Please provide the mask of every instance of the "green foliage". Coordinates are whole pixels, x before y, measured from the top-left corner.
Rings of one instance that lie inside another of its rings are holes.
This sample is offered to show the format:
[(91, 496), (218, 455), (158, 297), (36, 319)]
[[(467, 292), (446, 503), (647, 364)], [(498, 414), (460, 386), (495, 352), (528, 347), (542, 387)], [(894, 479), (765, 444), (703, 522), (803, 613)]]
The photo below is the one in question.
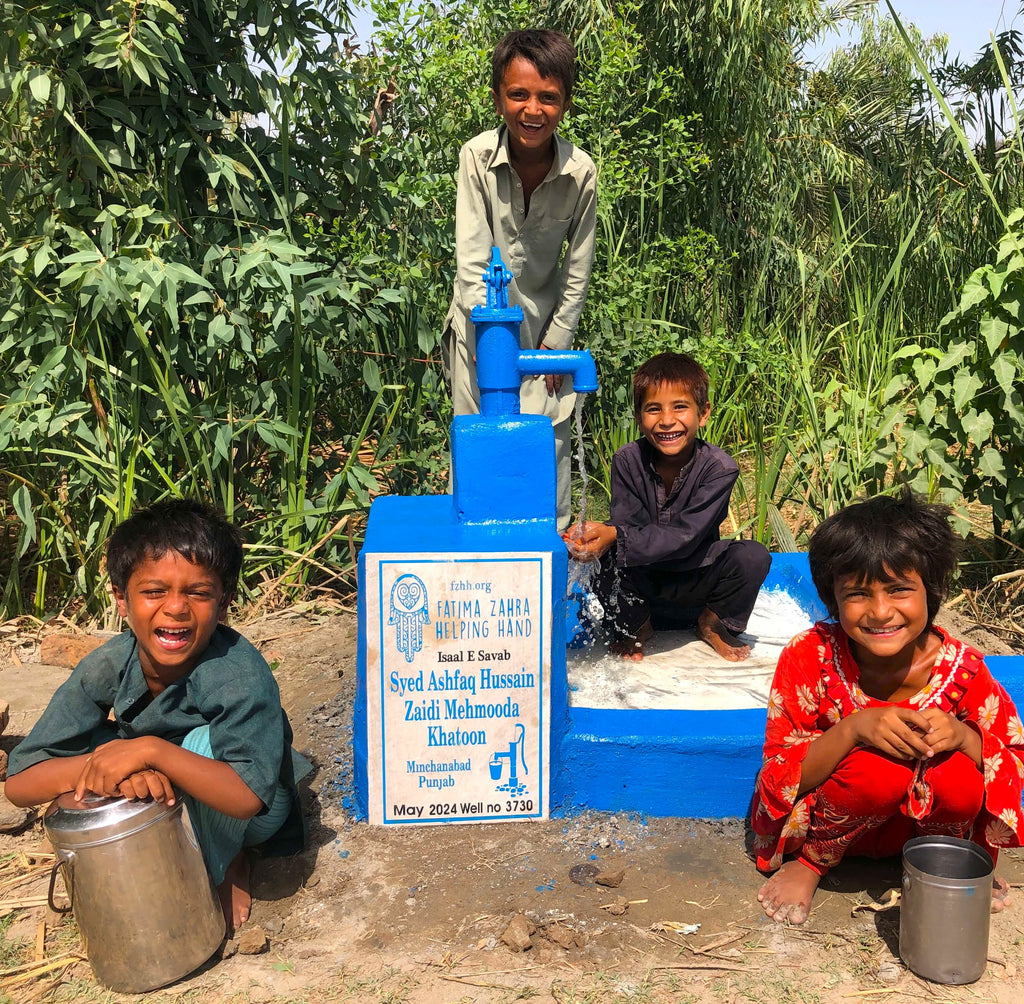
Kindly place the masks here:
[(923, 489), (935, 486), (947, 499), (972, 498), (991, 508), (996, 534), (1006, 529), (1012, 540), (1024, 541), (1024, 387), (1020, 381), (1024, 370), (1024, 209), (1011, 213), (994, 261), (977, 269), (966, 282), (959, 305), (942, 322), (948, 336), (942, 348), (908, 356), (906, 379), (915, 386), (916, 414), (904, 433), (903, 456), (908, 465), (916, 468), (916, 486)]
[[(378, 483), (357, 456), (375, 415), (394, 394), (361, 392), (356, 424), (332, 408), (332, 385), (341, 378), (329, 347), (349, 305), (369, 306), (380, 290), (324, 255), (316, 239), (292, 226), (296, 211), (314, 199), (322, 206), (338, 205), (337, 175), (358, 158), (350, 147), (359, 127), (349, 76), (329, 47), (335, 28), (314, 5), (296, 0), (255, 0), (233, 7), (115, 0), (112, 6), (2, 4), (7, 33), (2, 65), (0, 171), (5, 210), (0, 215), (0, 475), (19, 523), (0, 610), (44, 612), (50, 602), (78, 594), (93, 611), (104, 608), (99, 554), (111, 527), (133, 508), (173, 493), (208, 496), (248, 526), (255, 557), (249, 573), (305, 575), (304, 553), (341, 519), (362, 510)], [(331, 563), (351, 564), (347, 536), (326, 549)], [(330, 116), (333, 136), (324, 136), (317, 118)], [(288, 60), (290, 74), (285, 79), (270, 67)]]
[[(711, 374), (714, 409), (708, 435), (736, 454), (744, 474), (732, 519), (739, 530), (780, 546), (862, 492), (884, 490), (904, 471), (921, 487), (991, 504), (997, 523), (1021, 528), (1019, 216), (1005, 217), (1024, 201), (1019, 140), (1003, 133), (1019, 76), (1017, 38), (1007, 36), (972, 65), (949, 64), (938, 46), (850, 1), (827, 7), (818, 0), (545, 1), (484, 8), (378, 0), (372, 53), (339, 45), (347, 9), (300, 0), (248, 0), (227, 9), (201, 0), (22, 5), (0, 1), (6, 28), (0, 52), (0, 484), (5, 500), (0, 614), (38, 613), (75, 600), (94, 613), (104, 609), (100, 552), (111, 527), (134, 507), (180, 492), (211, 497), (250, 530), (245, 590), (266, 602), (281, 583), (335, 582), (351, 572), (363, 514), (375, 492), (444, 490), (448, 407), (437, 346), (452, 287), (456, 151), (471, 135), (497, 124), (489, 93), (489, 52), (506, 29), (545, 22), (575, 35), (581, 73), (565, 132), (596, 159), (600, 172), (597, 254), (578, 341), (595, 351), (603, 389), (586, 405), (591, 460), (605, 484), (613, 450), (634, 434), (629, 377), (645, 357), (675, 347), (697, 355)], [(804, 62), (804, 47), (830, 25), (860, 16), (863, 37), (818, 69)], [(975, 153), (962, 127), (975, 116), (989, 139)], [(1004, 233), (997, 259), (976, 272)]]

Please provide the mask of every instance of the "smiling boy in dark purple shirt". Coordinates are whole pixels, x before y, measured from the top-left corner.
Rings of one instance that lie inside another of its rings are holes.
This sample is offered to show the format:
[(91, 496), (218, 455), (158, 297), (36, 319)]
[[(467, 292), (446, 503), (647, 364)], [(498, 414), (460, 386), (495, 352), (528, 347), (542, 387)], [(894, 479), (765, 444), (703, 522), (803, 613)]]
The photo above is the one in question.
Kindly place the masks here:
[(607, 523), (588, 522), (566, 535), (567, 545), (578, 561), (601, 561), (592, 588), (604, 609), (602, 627), (610, 633), (612, 651), (627, 658), (642, 659), (643, 646), (653, 633), (652, 617), (669, 622), (685, 620), (689, 611), (696, 612), (697, 633), (722, 657), (734, 662), (746, 658), (751, 650), (735, 636), (743, 631), (770, 565), (768, 550), (755, 541), (721, 540), (718, 527), (727, 515), (730, 495), (739, 473), (735, 461), (724, 451), (696, 437), (710, 415), (708, 373), (687, 354), (666, 352), (641, 365), (633, 380), (635, 415), (644, 437), (619, 449), (612, 460), (610, 517)]

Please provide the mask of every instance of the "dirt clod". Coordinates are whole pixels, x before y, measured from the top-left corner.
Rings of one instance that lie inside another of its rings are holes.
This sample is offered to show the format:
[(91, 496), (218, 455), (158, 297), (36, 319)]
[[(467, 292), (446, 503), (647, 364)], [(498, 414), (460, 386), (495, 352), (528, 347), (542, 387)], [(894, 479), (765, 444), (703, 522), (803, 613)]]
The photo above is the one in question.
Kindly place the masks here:
[(580, 863), (571, 867), (569, 871), (569, 879), (575, 884), (582, 886), (589, 886), (592, 882), (599, 871), (598, 867), (590, 863)]
[(623, 881), (625, 874), (625, 869), (620, 869), (613, 871), (601, 871), (595, 876), (594, 881), (599, 885), (610, 888), (617, 888)]
[(21, 808), (13, 805), (4, 797), (0, 794), (0, 833), (15, 834), (26, 828), (34, 818), (35, 814), (34, 810)]
[(268, 948), (268, 939), (263, 929), (259, 927), (251, 927), (242, 932), (237, 939), (237, 952), (241, 955), (256, 955), (265, 952)]
[(533, 947), (531, 936), (537, 928), (528, 918), (521, 914), (517, 914), (512, 919), (501, 936), (501, 941), (515, 953), (526, 951)]
[(547, 939), (554, 944), (566, 950), (574, 948), (577, 942), (574, 932), (570, 929), (560, 924), (555, 924), (547, 927), (544, 932)]
[(884, 984), (891, 985), (898, 983), (902, 977), (903, 971), (900, 965), (892, 960), (884, 960), (879, 963), (878, 972), (878, 980)]
[(105, 643), (107, 638), (89, 635), (65, 634), (50, 634), (41, 639), (39, 661), (45, 665), (72, 668), (87, 655)]
[(615, 901), (610, 903), (601, 905), (600, 909), (613, 916), (621, 916), (625, 914), (629, 906), (629, 901), (622, 895), (616, 897)]
[(228, 959), (236, 955), (238, 951), (238, 947), (237, 942), (233, 939), (227, 939), (221, 946), (216, 954), (219, 959), (223, 960)]

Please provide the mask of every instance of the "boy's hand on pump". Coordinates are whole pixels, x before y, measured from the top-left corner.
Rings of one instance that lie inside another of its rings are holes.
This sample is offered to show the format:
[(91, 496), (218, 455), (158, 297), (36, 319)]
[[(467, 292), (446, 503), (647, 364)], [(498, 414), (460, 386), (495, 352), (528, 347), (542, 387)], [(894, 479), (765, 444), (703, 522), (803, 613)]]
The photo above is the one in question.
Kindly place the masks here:
[(577, 523), (572, 525), (562, 536), (571, 555), (578, 561), (589, 562), (597, 560), (615, 541), (617, 537), (616, 527), (607, 524), (587, 521), (581, 526)]
[(930, 756), (932, 749), (924, 737), (931, 727), (928, 719), (918, 711), (893, 705), (862, 710), (847, 719), (853, 732), (855, 741), (860, 745), (869, 746), (898, 759), (909, 760)]
[[(563, 380), (563, 376), (558, 374), (546, 374), (545, 379), (546, 391), (549, 396), (552, 396), (560, 391)], [(551, 347), (541, 342), (540, 349), (552, 351)]]

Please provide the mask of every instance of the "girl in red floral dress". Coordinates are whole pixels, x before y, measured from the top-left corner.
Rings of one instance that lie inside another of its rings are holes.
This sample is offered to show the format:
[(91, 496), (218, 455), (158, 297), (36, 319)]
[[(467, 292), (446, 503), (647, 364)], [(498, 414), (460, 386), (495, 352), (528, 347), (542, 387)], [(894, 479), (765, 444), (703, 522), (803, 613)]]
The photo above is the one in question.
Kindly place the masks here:
[[(932, 624), (958, 560), (948, 507), (924, 503), (907, 492), (898, 498), (880, 497), (850, 506), (823, 522), (812, 536), (808, 555), (815, 586), (835, 622), (821, 622), (792, 640), (780, 656), (769, 699), (763, 766), (758, 777), (751, 815), (759, 869), (773, 874), (757, 894), (766, 914), (778, 922), (803, 923), (820, 879), (848, 853), (878, 857), (898, 854), (907, 839), (927, 833), (971, 838), (996, 857), (1000, 847), (1020, 846), (1024, 837), (1021, 801), (1024, 778), (1024, 725), (1008, 695), (986, 668), (981, 654)], [(993, 893), (993, 911), (1008, 902), (1009, 885), (997, 876)]]

